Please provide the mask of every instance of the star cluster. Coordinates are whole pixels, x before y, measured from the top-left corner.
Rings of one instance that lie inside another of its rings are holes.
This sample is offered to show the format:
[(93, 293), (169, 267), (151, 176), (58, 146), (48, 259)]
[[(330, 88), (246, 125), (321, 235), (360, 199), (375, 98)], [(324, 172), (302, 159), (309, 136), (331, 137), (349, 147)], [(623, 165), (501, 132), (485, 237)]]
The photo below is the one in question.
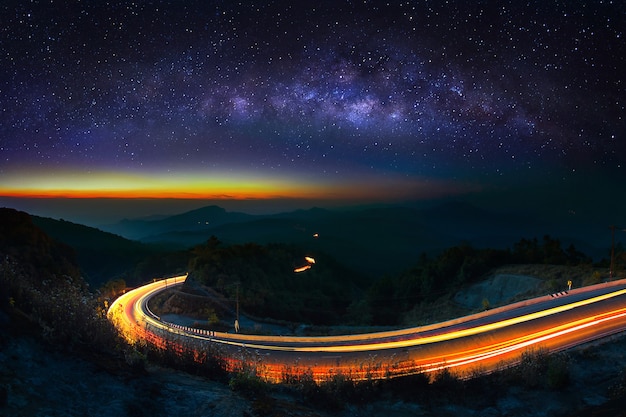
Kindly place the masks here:
[(313, 1), (309, 2), (153, 1), (44, 1), (9, 1), (0, 6), (3, 24), (0, 33), (0, 173), (14, 173), (26, 169), (68, 169), (158, 173), (201, 172), (248, 172), (260, 175), (291, 176), (330, 182), (349, 177), (427, 178), (497, 182), (525, 176), (559, 175), (576, 170), (605, 169), (622, 172), (626, 156), (624, 112), (625, 105), (626, 7), (621, 1), (568, 2), (544, 1)]

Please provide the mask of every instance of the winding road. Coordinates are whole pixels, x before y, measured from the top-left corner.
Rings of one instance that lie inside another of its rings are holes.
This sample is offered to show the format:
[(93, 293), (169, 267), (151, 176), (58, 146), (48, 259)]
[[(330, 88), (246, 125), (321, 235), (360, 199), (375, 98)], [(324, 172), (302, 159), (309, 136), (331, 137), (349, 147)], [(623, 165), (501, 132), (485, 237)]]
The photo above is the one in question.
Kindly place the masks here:
[(350, 335), (320, 337), (266, 336), (204, 331), (163, 321), (148, 308), (148, 300), (160, 292), (184, 283), (186, 275), (151, 282), (127, 292), (112, 303), (107, 315), (125, 338), (131, 342), (146, 340), (158, 346), (192, 349), (197, 354), (204, 352), (219, 352), (230, 370), (246, 365), (254, 366), (260, 376), (270, 381), (279, 382), (289, 375), (308, 373), (317, 381), (322, 381), (335, 374), (347, 375), (356, 380), (371, 378), (384, 378), (437, 371), (447, 367), (460, 377), (489, 372), (514, 364), (520, 360), (522, 353), (531, 349), (541, 349), (550, 352), (560, 351), (626, 330), (626, 280), (614, 281), (532, 299), (433, 325), (384, 332)]

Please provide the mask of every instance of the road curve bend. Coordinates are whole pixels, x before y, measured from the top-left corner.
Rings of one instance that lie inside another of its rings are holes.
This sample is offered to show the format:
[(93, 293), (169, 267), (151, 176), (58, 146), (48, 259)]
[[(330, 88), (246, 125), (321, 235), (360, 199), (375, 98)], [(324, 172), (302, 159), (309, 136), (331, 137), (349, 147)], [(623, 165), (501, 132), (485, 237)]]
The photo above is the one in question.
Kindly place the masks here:
[(623, 331), (626, 324), (626, 280), (613, 281), (556, 294), (539, 297), (479, 313), (431, 325), (383, 332), (325, 337), (269, 336), (206, 331), (166, 322), (149, 310), (148, 300), (159, 292), (184, 284), (187, 274), (155, 281), (126, 292), (112, 303), (108, 311), (108, 317), (127, 340), (132, 343), (144, 340), (161, 347), (192, 348), (196, 354), (208, 351), (219, 352), (230, 371), (246, 365), (254, 366), (260, 376), (270, 381), (281, 382), (287, 374), (309, 373), (316, 381), (324, 381), (338, 372), (357, 380), (369, 378), (388, 378), (424, 372), (432, 372), (447, 368), (462, 377), (492, 371), (518, 362), (523, 352), (536, 347), (551, 352), (563, 350)]

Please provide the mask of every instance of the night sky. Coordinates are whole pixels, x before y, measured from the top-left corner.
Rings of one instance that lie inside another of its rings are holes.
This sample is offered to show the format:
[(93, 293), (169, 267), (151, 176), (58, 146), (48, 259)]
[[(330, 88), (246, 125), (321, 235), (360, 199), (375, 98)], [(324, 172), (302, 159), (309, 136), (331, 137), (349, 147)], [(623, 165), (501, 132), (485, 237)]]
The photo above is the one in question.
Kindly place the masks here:
[(237, 2), (229, 1), (124, 2), (48, 1), (4, 1), (0, 7), (0, 196), (232, 198), (302, 198), (311, 201), (397, 201), (460, 196), (517, 196), (519, 202), (566, 201), (570, 211), (589, 204), (590, 192), (597, 205), (623, 194), (626, 158), (625, 116), (626, 4), (620, 1), (430, 1), (396, 2), (370, 1)]

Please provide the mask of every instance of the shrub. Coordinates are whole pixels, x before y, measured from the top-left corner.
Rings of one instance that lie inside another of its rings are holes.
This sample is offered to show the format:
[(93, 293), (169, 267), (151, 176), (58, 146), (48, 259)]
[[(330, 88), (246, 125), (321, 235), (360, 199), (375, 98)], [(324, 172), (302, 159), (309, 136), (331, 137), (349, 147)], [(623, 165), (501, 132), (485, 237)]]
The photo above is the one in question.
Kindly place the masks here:
[(566, 357), (561, 355), (551, 356), (548, 364), (547, 375), (547, 384), (548, 388), (557, 390), (565, 388), (569, 384), (570, 380), (570, 375), (568, 362)]
[(584, 279), (583, 285), (592, 285), (600, 283), (602, 279), (602, 274), (598, 271), (594, 271), (591, 275)]
[(383, 384), (383, 392), (387, 393), (404, 401), (410, 401), (414, 402), (418, 400), (428, 399), (430, 387), (430, 380), (428, 375), (424, 373), (419, 373), (419, 374), (403, 377), (385, 380)]
[(260, 395), (265, 395), (269, 385), (265, 382), (257, 375), (255, 370), (250, 368), (244, 368), (234, 373), (229, 382), (229, 386), (232, 390), (240, 393), (247, 398), (254, 398)]
[(463, 390), (463, 382), (447, 368), (444, 368), (434, 374), (433, 379), (431, 383), (433, 390), (446, 396), (458, 396)]
[(147, 356), (144, 354), (133, 348), (129, 348), (124, 352), (125, 360), (126, 364), (134, 371), (138, 373), (142, 373), (146, 371), (147, 365)]
[(540, 386), (542, 381), (541, 378), (542, 374), (546, 367), (547, 361), (547, 352), (543, 349), (530, 349), (522, 353), (520, 364), (518, 365), (516, 369), (523, 384), (528, 387), (534, 388)]

